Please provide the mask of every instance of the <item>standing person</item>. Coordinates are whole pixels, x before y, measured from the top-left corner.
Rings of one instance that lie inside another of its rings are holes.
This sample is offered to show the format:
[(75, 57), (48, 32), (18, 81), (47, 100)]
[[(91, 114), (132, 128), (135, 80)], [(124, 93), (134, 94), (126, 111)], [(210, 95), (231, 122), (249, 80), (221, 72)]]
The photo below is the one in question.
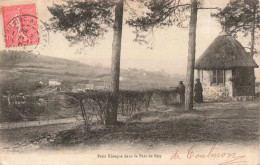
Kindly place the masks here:
[(177, 89), (178, 87), (178, 92), (180, 95), (180, 105), (183, 106), (184, 106), (185, 102), (185, 87), (183, 83), (183, 81), (180, 81), (178, 86)]
[(198, 78), (196, 79), (195, 90), (194, 88), (195, 94), (194, 101), (198, 103), (202, 103), (203, 101), (203, 97), (202, 93), (203, 91), (202, 86), (200, 82), (200, 79)]

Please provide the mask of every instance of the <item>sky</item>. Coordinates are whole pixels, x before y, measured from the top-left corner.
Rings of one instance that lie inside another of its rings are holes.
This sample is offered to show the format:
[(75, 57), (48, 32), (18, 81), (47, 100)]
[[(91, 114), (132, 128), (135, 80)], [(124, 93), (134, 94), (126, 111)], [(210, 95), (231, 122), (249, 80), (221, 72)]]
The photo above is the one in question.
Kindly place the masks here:
[[(152, 49), (147, 48), (150, 45), (140, 45), (132, 40), (136, 37), (132, 32), (134, 29), (124, 25), (123, 29), (121, 55), (121, 69), (136, 68), (151, 71), (164, 71), (171, 74), (178, 74), (185, 75), (186, 71), (188, 48), (188, 29), (184, 29), (173, 26), (168, 28), (160, 29), (155, 30), (153, 43), (151, 41)], [(88, 47), (80, 54), (76, 51), (81, 48), (77, 45), (71, 46), (69, 42), (65, 38), (62, 33), (54, 33), (53, 31), (49, 31), (49, 41), (45, 48), (41, 50), (41, 54), (51, 56), (69, 59), (92, 65), (100, 65), (110, 67), (111, 63), (112, 45), (113, 36), (111, 29), (95, 47)], [(198, 10), (196, 48), (196, 60), (219, 34), (222, 30), (220, 24), (215, 20), (211, 18), (210, 14), (217, 11), (215, 10)], [(58, 2), (59, 1), (44, 0), (33, 1), (23, 0), (18, 3), (36, 3), (37, 16), (42, 21), (48, 23), (51, 16), (46, 7)], [(223, 8), (227, 4), (228, 0), (203, 0), (203, 7), (219, 7)], [(1, 4), (2, 6), (17, 4), (18, 2), (14, 0), (2, 0)], [(240, 37), (237, 39), (245, 46), (247, 46), (248, 38)], [(260, 70), (255, 68), (257, 80), (260, 80)], [(4, 40), (1, 38), (0, 45), (0, 50), (4, 49)], [(260, 66), (260, 60), (259, 56), (255, 59)], [(0, 30), (3, 34), (3, 29), (1, 24)]]

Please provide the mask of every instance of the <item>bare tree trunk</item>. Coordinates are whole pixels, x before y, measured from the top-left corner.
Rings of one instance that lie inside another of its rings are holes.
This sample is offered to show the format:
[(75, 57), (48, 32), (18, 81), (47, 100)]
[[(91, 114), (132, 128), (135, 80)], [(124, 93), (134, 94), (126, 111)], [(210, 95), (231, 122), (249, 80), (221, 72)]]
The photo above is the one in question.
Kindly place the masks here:
[(192, 110), (193, 108), (193, 98), (194, 72), (195, 57), (196, 49), (196, 37), (197, 11), (197, 0), (191, 0), (191, 13), (189, 26), (189, 36), (188, 60), (186, 78), (185, 99), (185, 110)]
[(256, 7), (257, 7), (255, 3), (253, 10), (253, 18), (252, 22), (251, 37), (251, 43), (250, 54), (252, 58), (254, 55), (254, 51), (255, 37), (255, 28), (256, 14)]
[(123, 9), (123, 0), (117, 0), (117, 3), (115, 9), (115, 14), (114, 31), (112, 49), (112, 56), (111, 71), (111, 75), (112, 81), (111, 86), (113, 94), (112, 99), (112, 108), (109, 108), (108, 112), (106, 113), (106, 117), (105, 121), (106, 125), (112, 125), (117, 123), (117, 112), (118, 106), (119, 86), (120, 66), (121, 42), (122, 36)]

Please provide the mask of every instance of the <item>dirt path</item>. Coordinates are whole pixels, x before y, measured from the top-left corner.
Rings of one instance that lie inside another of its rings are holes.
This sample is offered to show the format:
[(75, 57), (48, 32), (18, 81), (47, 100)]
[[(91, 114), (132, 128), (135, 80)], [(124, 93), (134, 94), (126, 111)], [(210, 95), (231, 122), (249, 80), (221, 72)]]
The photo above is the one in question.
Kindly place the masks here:
[(40, 126), (30, 127), (25, 127), (10, 129), (4, 129), (0, 130), (0, 150), (6, 148), (15, 146), (20, 143), (25, 143), (23, 142), (34, 140), (37, 138), (48, 135), (49, 134), (53, 134), (53, 133), (69, 129), (71, 129), (77, 126), (78, 125), (75, 121), (74, 123), (62, 124), (56, 124)]
[[(14, 122), (12, 122), (0, 123), (0, 130), (9, 129), (19, 128), (34, 127), (45, 126), (49, 125), (66, 124), (79, 122), (79, 118), (80, 119), (82, 118), (78, 116), (76, 120), (76, 117), (71, 118), (55, 119), (50, 120), (32, 121)], [(118, 115), (118, 121), (123, 121), (128, 117), (121, 116), (123, 115)], [(97, 121), (97, 119), (95, 118), (93, 118), (92, 121), (93, 122)]]
[(63, 124), (73, 123), (77, 121), (78, 120), (74, 117), (72, 118), (56, 119), (52, 120), (38, 121), (30, 121), (16, 122), (0, 123), (0, 130), (5, 129), (12, 129), (17, 128), (32, 127), (48, 125)]

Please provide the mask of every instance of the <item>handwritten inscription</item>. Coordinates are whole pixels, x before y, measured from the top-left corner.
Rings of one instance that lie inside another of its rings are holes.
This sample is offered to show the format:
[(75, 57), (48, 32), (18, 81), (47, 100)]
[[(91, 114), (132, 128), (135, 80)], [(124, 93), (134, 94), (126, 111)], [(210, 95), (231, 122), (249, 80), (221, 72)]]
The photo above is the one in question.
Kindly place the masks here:
[[(212, 145), (209, 151), (205, 153), (200, 152), (196, 151), (195, 150), (196, 145), (194, 144), (190, 147), (189, 147), (186, 153), (186, 157), (183, 159), (190, 159), (188, 160), (195, 159), (222, 159), (226, 158), (230, 160), (227, 161), (219, 164), (220, 165), (232, 164), (239, 163), (244, 163), (248, 161), (244, 161), (245, 155), (239, 155), (238, 153), (232, 152), (233, 153), (227, 152), (217, 152), (216, 149), (216, 144)], [(172, 154), (172, 155), (170, 159), (173, 160), (181, 159), (184, 158), (180, 156), (178, 149)]]

